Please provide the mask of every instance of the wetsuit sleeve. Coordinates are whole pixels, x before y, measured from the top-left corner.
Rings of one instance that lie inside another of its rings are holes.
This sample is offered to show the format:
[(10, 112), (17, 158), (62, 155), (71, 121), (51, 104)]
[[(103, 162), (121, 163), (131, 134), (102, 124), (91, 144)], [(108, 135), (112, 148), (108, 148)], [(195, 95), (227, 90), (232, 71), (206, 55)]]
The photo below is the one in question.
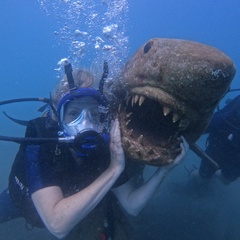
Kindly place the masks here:
[(41, 189), (42, 185), (43, 185), (41, 181), (41, 168), (42, 168), (39, 156), (40, 150), (40, 146), (38, 145), (29, 145), (26, 147), (25, 156), (25, 168), (27, 177), (27, 181), (30, 195), (34, 192), (40, 189)]
[(25, 156), (25, 167), (27, 178), (27, 182), (30, 194), (34, 193), (36, 191), (46, 187), (55, 186), (60, 186), (60, 183), (59, 178), (54, 170), (54, 166), (52, 165), (48, 155), (44, 153), (44, 146), (34, 145), (29, 145), (26, 147)]

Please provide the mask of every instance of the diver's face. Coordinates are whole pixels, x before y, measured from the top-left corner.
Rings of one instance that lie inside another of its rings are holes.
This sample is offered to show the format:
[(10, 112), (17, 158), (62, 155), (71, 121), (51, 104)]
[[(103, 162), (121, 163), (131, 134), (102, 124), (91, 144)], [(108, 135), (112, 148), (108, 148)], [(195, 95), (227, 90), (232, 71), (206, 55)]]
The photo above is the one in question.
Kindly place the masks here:
[(68, 102), (64, 112), (64, 117), (63, 119), (66, 124), (72, 123), (74, 121), (81, 115), (83, 119), (90, 121), (94, 123), (99, 123), (100, 121), (100, 114), (98, 108), (98, 102), (94, 99), (90, 97), (84, 97)]
[(71, 132), (71, 135), (75, 135), (85, 130), (93, 130), (97, 132), (101, 132), (103, 128), (103, 127), (100, 120), (100, 115), (98, 102), (93, 98), (89, 97), (81, 97), (81, 98), (71, 101), (66, 104), (64, 108), (64, 112), (63, 121), (65, 125), (69, 132)]

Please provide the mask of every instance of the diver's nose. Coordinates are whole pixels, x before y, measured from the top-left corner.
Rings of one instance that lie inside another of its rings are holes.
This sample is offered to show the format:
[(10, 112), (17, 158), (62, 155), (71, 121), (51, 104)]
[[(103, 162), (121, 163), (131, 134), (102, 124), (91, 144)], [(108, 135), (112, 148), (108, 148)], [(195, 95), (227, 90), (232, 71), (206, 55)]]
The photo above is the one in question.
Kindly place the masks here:
[(81, 114), (82, 115), (81, 118), (81, 122), (80, 120), (82, 127), (87, 128), (93, 128), (94, 125), (93, 124), (90, 115), (91, 117), (91, 114), (89, 110), (83, 110)]

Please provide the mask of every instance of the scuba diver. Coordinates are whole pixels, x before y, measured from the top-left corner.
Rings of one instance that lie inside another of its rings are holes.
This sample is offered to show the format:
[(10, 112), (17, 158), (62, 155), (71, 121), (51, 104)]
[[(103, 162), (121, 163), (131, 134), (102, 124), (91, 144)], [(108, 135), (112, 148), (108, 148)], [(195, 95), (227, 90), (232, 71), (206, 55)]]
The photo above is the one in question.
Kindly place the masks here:
[(143, 175), (144, 166), (138, 163), (125, 160), (124, 153), (121, 142), (121, 136), (118, 119), (111, 116), (109, 104), (103, 93), (103, 86), (107, 75), (106, 64), (104, 73), (97, 90), (92, 87), (94, 79), (90, 72), (79, 69), (73, 71), (70, 62), (66, 58), (64, 64), (66, 76), (58, 85), (52, 95), (50, 101), (44, 100), (50, 107), (49, 113), (45, 116), (30, 120), (27, 124), (25, 138), (7, 138), (1, 137), (1, 140), (20, 142), (20, 147), (11, 170), (8, 188), (0, 194), (0, 222), (2, 223), (18, 217), (25, 217), (27, 228), (36, 227), (45, 227), (58, 238), (73, 239), (81, 238), (90, 240), (95, 239), (133, 239), (132, 232), (123, 209), (129, 214), (135, 216), (141, 211), (159, 187), (166, 176), (174, 167), (181, 163), (188, 149), (188, 145), (184, 138), (180, 138), (181, 152), (172, 164), (158, 168), (151, 178), (144, 182)]
[[(232, 100), (228, 100), (227, 104), (221, 110), (219, 109), (215, 112), (209, 125), (205, 133), (208, 134), (207, 142), (207, 146), (205, 152), (209, 156), (218, 164), (213, 164), (205, 159), (202, 159), (199, 170), (195, 169), (191, 174), (191, 179), (196, 181), (200, 184), (204, 183), (215, 175), (222, 183), (227, 185), (237, 180), (240, 176), (240, 150), (239, 146), (240, 140), (240, 94)], [(228, 92), (239, 90), (237, 89), (231, 90)]]

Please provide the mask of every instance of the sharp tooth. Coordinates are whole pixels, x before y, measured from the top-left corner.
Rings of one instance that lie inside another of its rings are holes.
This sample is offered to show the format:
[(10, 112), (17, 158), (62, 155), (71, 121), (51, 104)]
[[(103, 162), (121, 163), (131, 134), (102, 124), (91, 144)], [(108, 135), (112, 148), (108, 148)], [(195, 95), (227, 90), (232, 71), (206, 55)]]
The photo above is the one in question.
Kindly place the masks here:
[(132, 128), (129, 132), (130, 136), (132, 136), (133, 130)]
[(132, 114), (132, 112), (131, 112), (127, 114), (126, 117), (129, 118)]
[(156, 160), (154, 161), (157, 161), (161, 159), (161, 157), (162, 156), (158, 155), (152, 159)]
[(138, 102), (139, 98), (138, 94), (137, 96), (136, 94), (134, 97), (134, 103), (136, 104)]
[(168, 159), (167, 162), (169, 164), (173, 163), (174, 160), (172, 159)]
[(159, 156), (158, 152), (155, 150), (153, 150), (154, 154), (158, 156)]
[(136, 154), (137, 152), (138, 156), (142, 156), (142, 154), (140, 150), (141, 149), (136, 149)]
[(121, 111), (121, 104), (119, 104), (118, 109), (118, 113), (122, 112)]
[(176, 123), (180, 118), (180, 116), (178, 114), (174, 113), (173, 116), (173, 123)]
[(171, 111), (171, 109), (167, 107), (165, 107), (164, 106), (163, 111), (164, 116), (167, 116)]
[(145, 99), (145, 97), (141, 95), (139, 101), (139, 106), (141, 106)]
[(131, 96), (128, 96), (126, 100), (126, 105), (128, 105), (131, 98)]
[(138, 141), (141, 145), (143, 142), (143, 135), (140, 135), (138, 138)]
[(131, 119), (126, 122), (126, 126), (130, 123)]
[(132, 108), (134, 105), (134, 97), (132, 97), (131, 104)]

